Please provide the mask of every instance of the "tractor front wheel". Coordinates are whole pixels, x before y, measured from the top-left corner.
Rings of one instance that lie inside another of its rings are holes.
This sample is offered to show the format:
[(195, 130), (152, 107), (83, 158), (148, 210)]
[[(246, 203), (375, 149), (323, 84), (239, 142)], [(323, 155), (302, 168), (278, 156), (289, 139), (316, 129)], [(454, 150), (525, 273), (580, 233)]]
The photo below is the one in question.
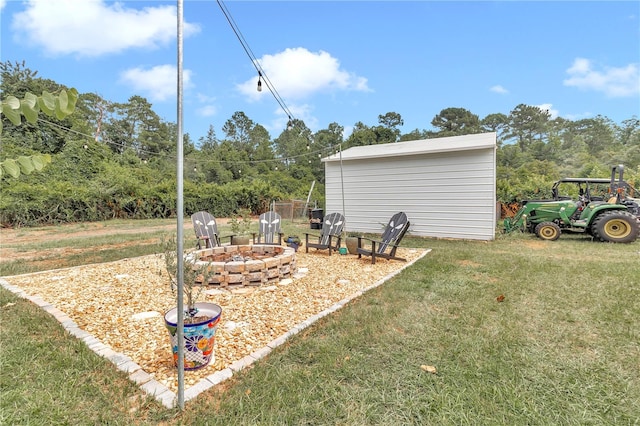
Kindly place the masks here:
[(630, 213), (625, 211), (607, 211), (595, 218), (591, 226), (591, 230), (594, 236), (604, 242), (623, 243), (630, 243), (635, 241), (638, 237), (640, 229), (640, 223), (637, 218)]
[(552, 222), (542, 222), (535, 227), (535, 235), (544, 240), (551, 241), (555, 241), (560, 237), (561, 231), (560, 227), (556, 223)]

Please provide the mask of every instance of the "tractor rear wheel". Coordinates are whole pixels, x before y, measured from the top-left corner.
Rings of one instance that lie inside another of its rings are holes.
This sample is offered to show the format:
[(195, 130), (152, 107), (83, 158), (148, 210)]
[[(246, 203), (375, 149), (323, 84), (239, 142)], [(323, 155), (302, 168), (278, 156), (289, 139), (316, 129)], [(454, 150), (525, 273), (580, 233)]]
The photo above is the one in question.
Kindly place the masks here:
[(606, 211), (595, 218), (591, 226), (592, 235), (604, 242), (623, 243), (630, 243), (636, 240), (640, 231), (640, 223), (637, 218), (628, 212), (616, 210), (617, 211)]
[(555, 241), (560, 237), (561, 231), (560, 227), (556, 223), (552, 222), (542, 222), (535, 227), (535, 235), (544, 240), (551, 241)]

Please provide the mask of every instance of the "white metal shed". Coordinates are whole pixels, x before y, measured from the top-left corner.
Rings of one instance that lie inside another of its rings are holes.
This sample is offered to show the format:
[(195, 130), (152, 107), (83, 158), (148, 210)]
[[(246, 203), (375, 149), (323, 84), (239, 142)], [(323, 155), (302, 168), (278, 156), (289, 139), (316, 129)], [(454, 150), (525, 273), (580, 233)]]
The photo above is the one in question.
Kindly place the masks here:
[(496, 211), (496, 132), (356, 147), (325, 157), (325, 193), (326, 197), (325, 214), (333, 212), (344, 212), (346, 219), (346, 231), (380, 233), (394, 212), (405, 211), (411, 223), (409, 234), (423, 236), (460, 239), (493, 240), (495, 235)]

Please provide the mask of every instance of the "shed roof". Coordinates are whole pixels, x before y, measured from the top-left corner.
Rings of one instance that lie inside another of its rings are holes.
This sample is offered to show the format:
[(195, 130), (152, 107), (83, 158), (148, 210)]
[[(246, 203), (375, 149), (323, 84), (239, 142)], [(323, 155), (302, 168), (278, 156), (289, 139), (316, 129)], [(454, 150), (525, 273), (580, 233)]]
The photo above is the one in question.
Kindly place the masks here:
[(342, 156), (338, 153), (329, 156), (322, 159), (323, 162), (328, 162), (344, 160), (352, 160), (385, 157), (413, 155), (431, 153), (448, 152), (491, 148), (495, 148), (496, 144), (496, 132), (485, 133), (428, 139), (373, 145), (353, 147), (341, 152)]

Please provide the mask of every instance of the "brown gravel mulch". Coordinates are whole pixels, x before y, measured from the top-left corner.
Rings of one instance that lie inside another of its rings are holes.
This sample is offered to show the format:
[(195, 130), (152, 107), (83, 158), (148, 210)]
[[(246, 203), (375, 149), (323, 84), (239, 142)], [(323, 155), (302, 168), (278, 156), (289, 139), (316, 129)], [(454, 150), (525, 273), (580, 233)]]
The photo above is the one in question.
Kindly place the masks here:
[[(171, 290), (162, 258), (153, 255), (139, 258), (3, 278), (10, 284), (20, 288), (30, 295), (40, 297), (68, 315), (79, 327), (97, 338), (106, 345), (130, 358), (154, 378), (172, 391), (177, 392), (177, 370), (174, 366), (168, 335), (162, 315), (175, 304), (175, 296)], [(299, 273), (291, 280), (283, 280), (280, 284), (234, 290), (207, 290), (198, 301), (214, 302), (222, 307), (222, 319), (216, 333), (215, 358), (208, 366), (198, 370), (185, 372), (185, 385), (189, 387), (263, 347), (307, 319), (327, 309), (342, 300), (372, 286), (408, 264), (404, 262), (378, 259), (375, 265), (365, 258), (359, 259), (354, 255), (340, 255), (320, 251), (313, 253), (298, 252), (296, 256)], [(401, 248), (397, 254), (410, 262), (425, 254), (425, 250)]]

